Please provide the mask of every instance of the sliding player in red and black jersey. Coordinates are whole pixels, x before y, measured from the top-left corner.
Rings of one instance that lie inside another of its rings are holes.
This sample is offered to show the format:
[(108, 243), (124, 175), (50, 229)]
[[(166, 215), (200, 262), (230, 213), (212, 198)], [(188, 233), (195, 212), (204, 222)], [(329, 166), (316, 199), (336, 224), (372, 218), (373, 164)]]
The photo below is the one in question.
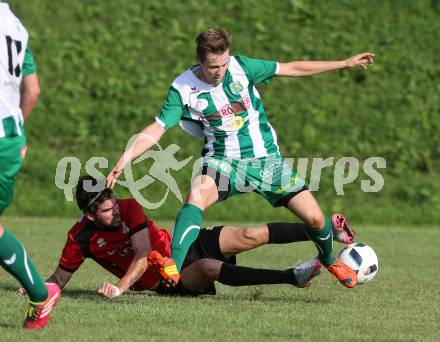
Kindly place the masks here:
[(98, 198), (96, 209), (92, 208), (95, 213), (87, 212), (71, 229), (68, 234), (67, 240), (60, 259), (59, 268), (67, 273), (71, 274), (79, 268), (86, 258), (91, 258), (107, 270), (121, 279), (121, 284), (125, 291), (129, 286), (134, 290), (143, 290), (150, 289), (160, 280), (159, 276), (150, 269), (145, 269), (145, 258), (151, 250), (155, 250), (165, 256), (170, 256), (170, 234), (165, 230), (157, 226), (145, 216), (141, 206), (133, 199), (117, 199), (112, 195), (111, 190), (107, 189)]
[[(289, 284), (299, 287), (307, 287), (311, 278), (319, 274), (322, 265), (316, 257), (285, 270), (256, 269), (236, 265), (235, 254), (269, 243), (277, 244), (308, 240), (305, 224), (301, 223), (272, 223), (259, 227), (240, 228), (229, 226), (221, 226), (203, 229), (186, 257), (179, 280), (177, 270), (176, 287), (168, 287), (163, 284), (160, 277), (152, 267), (148, 267), (147, 259), (150, 252), (155, 251), (156, 255), (161, 254), (169, 268), (176, 267), (169, 257), (171, 253), (171, 234), (159, 227), (145, 215), (139, 203), (133, 199), (118, 200), (109, 189), (94, 191), (98, 184), (97, 180), (89, 176), (81, 177), (77, 187), (76, 196), (77, 203), (84, 215), (70, 230), (57, 268), (49, 279), (64, 288), (74, 272), (78, 270), (85, 259), (89, 257), (120, 279), (115, 285), (104, 282), (97, 292), (109, 298), (115, 297), (130, 289), (136, 291), (151, 290), (160, 294), (181, 295), (215, 294), (214, 280), (232, 286), (267, 284)], [(337, 241), (345, 242), (347, 232), (334, 234)]]

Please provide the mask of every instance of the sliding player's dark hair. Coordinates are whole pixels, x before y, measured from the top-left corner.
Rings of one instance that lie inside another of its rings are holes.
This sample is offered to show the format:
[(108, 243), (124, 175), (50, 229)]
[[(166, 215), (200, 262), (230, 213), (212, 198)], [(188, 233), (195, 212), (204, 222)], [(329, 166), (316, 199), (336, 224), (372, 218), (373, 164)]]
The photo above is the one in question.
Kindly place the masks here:
[(76, 189), (76, 198), (77, 204), (80, 210), (84, 212), (96, 213), (98, 205), (112, 196), (112, 190), (106, 187), (106, 178), (98, 179), (88, 175), (80, 176)]

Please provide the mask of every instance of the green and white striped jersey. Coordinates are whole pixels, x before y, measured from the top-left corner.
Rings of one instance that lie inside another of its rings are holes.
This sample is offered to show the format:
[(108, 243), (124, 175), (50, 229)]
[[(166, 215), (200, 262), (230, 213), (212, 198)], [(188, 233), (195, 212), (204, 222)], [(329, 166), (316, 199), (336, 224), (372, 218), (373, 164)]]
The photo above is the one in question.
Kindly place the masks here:
[(0, 100), (0, 138), (7, 136), (23, 135), (23, 116), (20, 107), (20, 88), (22, 77), (34, 73), (36, 69), (33, 57), (28, 47), (28, 33), (26, 29), (10, 10), (8, 5), (4, 3), (0, 3)]
[(255, 86), (259, 83), (268, 83), (278, 72), (278, 63), (274, 61), (259, 60), (239, 55), (230, 57), (229, 67), (221, 83), (216, 86), (204, 82), (197, 78), (194, 72), (199, 66), (194, 66), (183, 73), (174, 80), (166, 98), (161, 112), (155, 118), (166, 130), (178, 124), (189, 133), (205, 139), (205, 146), (201, 156), (211, 156), (231, 159), (260, 158), (279, 152), (276, 134), (268, 120), (259, 94)]

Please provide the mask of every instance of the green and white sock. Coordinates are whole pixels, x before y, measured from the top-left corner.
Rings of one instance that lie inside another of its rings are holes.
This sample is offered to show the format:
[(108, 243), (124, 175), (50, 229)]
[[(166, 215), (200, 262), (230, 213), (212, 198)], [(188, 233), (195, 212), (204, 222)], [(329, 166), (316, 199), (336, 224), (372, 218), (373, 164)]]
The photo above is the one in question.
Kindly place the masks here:
[(188, 250), (193, 242), (197, 239), (201, 226), (203, 215), (203, 213), (201, 209), (191, 204), (185, 204), (179, 213), (176, 220), (171, 246), (172, 250), (171, 258), (175, 261), (178, 271), (180, 271)]
[(24, 247), (14, 236), (9, 230), (4, 229), (4, 233), (0, 238), (0, 265), (7, 271), (17, 279), (26, 290), (32, 302), (44, 302), (48, 296), (48, 292), (44, 283), (41, 279), (28, 256)]
[(313, 241), (319, 252), (318, 257), (321, 262), (324, 266), (328, 266), (336, 260), (332, 254), (333, 248), (333, 241), (332, 224), (330, 219), (325, 218), (325, 223), (324, 227), (320, 230), (313, 229), (308, 226), (307, 233), (311, 241)]

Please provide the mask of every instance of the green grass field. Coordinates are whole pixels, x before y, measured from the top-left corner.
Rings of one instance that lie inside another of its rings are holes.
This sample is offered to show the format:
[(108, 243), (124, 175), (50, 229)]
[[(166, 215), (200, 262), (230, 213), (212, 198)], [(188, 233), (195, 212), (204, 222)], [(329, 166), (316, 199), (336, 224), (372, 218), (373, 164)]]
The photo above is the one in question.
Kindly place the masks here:
[[(102, 282), (114, 278), (89, 261), (74, 275), (52, 317), (51, 323), (44, 331), (30, 332), (20, 329), (27, 302), (16, 293), (17, 283), (1, 269), (0, 284), (1, 309), (0, 320), (0, 341), (56, 341), (157, 341), (161, 340), (198, 341), (271, 341), (438, 341), (440, 321), (440, 278), (439, 274), (440, 256), (440, 229), (433, 227), (415, 227), (411, 228), (360, 226), (358, 230), (358, 240), (372, 245), (379, 256), (379, 272), (372, 282), (352, 290), (345, 289), (325, 272), (315, 280), (310, 289), (299, 289), (285, 285), (235, 288), (217, 285), (217, 296), (193, 298), (163, 298), (151, 293), (128, 293), (112, 301), (95, 295), (95, 291)], [(43, 276), (48, 276), (56, 267), (66, 232), (74, 220), (59, 219), (5, 218), (2, 222), (12, 230), (23, 243)], [(311, 243), (299, 243), (295, 245), (268, 246), (240, 255), (238, 259), (239, 264), (263, 267), (285, 268), (316, 253)], [(158, 222), (169, 228), (170, 222)]]

